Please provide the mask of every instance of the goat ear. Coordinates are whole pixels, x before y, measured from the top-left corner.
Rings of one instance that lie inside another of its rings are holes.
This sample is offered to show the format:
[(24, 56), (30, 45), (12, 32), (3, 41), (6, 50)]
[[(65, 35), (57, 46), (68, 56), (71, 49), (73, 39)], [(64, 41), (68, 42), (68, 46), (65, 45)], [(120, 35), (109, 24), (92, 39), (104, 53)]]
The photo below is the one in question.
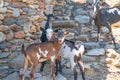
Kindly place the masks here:
[(48, 15), (44, 12), (42, 13), (46, 16)]
[(70, 30), (68, 28), (65, 33), (67, 36), (70, 32)]
[(40, 30), (44, 32), (46, 32), (44, 28), (40, 27)]
[(54, 32), (57, 32), (55, 33), (60, 32), (58, 31), (62, 29), (59, 28), (57, 29), (55, 29)]

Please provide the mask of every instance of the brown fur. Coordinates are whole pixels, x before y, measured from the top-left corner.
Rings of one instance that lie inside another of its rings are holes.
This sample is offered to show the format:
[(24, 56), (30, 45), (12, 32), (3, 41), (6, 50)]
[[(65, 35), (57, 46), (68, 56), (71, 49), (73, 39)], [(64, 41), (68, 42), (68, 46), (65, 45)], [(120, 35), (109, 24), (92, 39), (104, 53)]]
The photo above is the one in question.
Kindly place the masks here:
[[(25, 76), (24, 75), (29, 64), (29, 63), (33, 63), (31, 64), (33, 65), (30, 73), (31, 80), (34, 80), (34, 73), (37, 66), (39, 62), (42, 62), (46, 60), (50, 60), (51, 68), (51, 77), (53, 77), (53, 80), (54, 80), (54, 76), (55, 78), (54, 73), (54, 65), (55, 59), (56, 59), (58, 55), (57, 54), (59, 51), (62, 45), (63, 41), (59, 40), (56, 39), (55, 41), (51, 41), (42, 43), (37, 43), (29, 45), (26, 49), (25, 51), (24, 46), (23, 44), (22, 47), (22, 55), (23, 53), (25, 57), (24, 66), (23, 75), (22, 80), (24, 80)], [(69, 32), (70, 31), (65, 31), (67, 32), (63, 34), (59, 34), (63, 36), (62, 37), (60, 37), (64, 39), (65, 37)], [(48, 52), (46, 56), (42, 55), (45, 53), (40, 52), (43, 51), (47, 51)], [(40, 57), (39, 56), (39, 60), (37, 55), (38, 53)], [(40, 48), (42, 50), (40, 51), (39, 51)], [(55, 58), (52, 57), (55, 56)]]
[(80, 53), (79, 56), (76, 56), (75, 54), (74, 58), (74, 62), (77, 63), (77, 62), (82, 60), (81, 55)]

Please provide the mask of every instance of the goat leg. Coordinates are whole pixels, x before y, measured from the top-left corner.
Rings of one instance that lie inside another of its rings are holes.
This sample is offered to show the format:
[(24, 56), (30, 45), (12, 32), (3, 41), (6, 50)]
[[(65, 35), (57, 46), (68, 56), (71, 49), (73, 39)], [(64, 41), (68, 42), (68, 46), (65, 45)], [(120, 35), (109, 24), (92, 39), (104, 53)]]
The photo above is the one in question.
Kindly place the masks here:
[(62, 57), (60, 56), (58, 56), (58, 60), (59, 68), (59, 72), (62, 72), (62, 67), (61, 63)]
[(98, 29), (97, 40), (96, 42), (99, 43), (100, 37), (100, 27), (98, 27)]
[(61, 58), (62, 60), (61, 56), (58, 56), (56, 60), (55, 59), (56, 69), (55, 75), (59, 74), (58, 73), (58, 68), (60, 73), (61, 72), (62, 72)]
[(77, 80), (77, 73), (75, 65), (73, 69), (74, 73), (74, 80)]
[(82, 60), (79, 60), (78, 63), (78, 67), (79, 65), (82, 76), (83, 80), (85, 80), (85, 75), (84, 66)]
[(57, 77), (58, 71), (58, 60), (56, 58), (55, 62), (56, 66), (56, 70), (55, 74)]
[(38, 64), (39, 63), (33, 63), (32, 69), (30, 73), (31, 80), (34, 80), (34, 75), (36, 68)]
[(107, 27), (109, 30), (109, 34), (111, 35), (113, 43), (115, 47), (116, 49), (117, 47), (115, 42), (115, 38), (113, 36), (110, 24), (107, 20)]
[(27, 57), (25, 57), (24, 62), (24, 67), (21, 77), (22, 75), (22, 80), (25, 80), (25, 73), (28, 67), (29, 63)]
[(62, 60), (58, 61), (59, 65), (59, 72), (62, 72), (62, 68), (61, 61)]
[(53, 80), (55, 80), (54, 69), (54, 62), (51, 61), (51, 78), (53, 78)]
[(40, 71), (42, 72), (45, 64), (47, 64), (45, 62), (47, 61), (45, 61), (41, 63), (41, 66)]

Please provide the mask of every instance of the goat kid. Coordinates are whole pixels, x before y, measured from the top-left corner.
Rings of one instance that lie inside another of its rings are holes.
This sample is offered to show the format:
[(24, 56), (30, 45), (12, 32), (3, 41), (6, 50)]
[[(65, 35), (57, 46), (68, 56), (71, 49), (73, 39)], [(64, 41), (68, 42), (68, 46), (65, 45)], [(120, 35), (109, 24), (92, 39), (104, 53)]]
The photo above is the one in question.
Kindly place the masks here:
[[(56, 19), (56, 17), (53, 14), (47, 14), (44, 12), (43, 13), (46, 17), (47, 18), (46, 24), (45, 23), (44, 30), (41, 27), (40, 28), (43, 31), (41, 37), (40, 37), (41, 42), (46, 42), (46, 41), (49, 41), (51, 39), (51, 35), (46, 36), (46, 32), (48, 32), (47, 34), (49, 34), (49, 32), (54, 32), (52, 31), (52, 21), (53, 21), (53, 19)], [(48, 30), (48, 31), (47, 31)]]
[(53, 80), (55, 79), (54, 72), (54, 67), (55, 59), (57, 59), (58, 53), (61, 47), (65, 37), (69, 34), (69, 31), (67, 30), (64, 32), (57, 33), (55, 37), (57, 38), (53, 41), (46, 42), (42, 43), (37, 43), (29, 45), (26, 49), (25, 51), (24, 46), (23, 44), (22, 47), (22, 54), (24, 54), (25, 58), (24, 63), (24, 67), (22, 75), (22, 80), (26, 79), (25, 78), (25, 75), (24, 75), (26, 71), (28, 66), (31, 62), (32, 66), (32, 68), (30, 74), (30, 76), (31, 80), (34, 80), (34, 73), (37, 66), (39, 62), (44, 62), (42, 61), (50, 60), (51, 70), (51, 76), (53, 79)]
[[(43, 40), (46, 40), (46, 43), (48, 39), (49, 41), (54, 41), (54, 35), (53, 34), (54, 34), (54, 32), (56, 33), (56, 32), (58, 32), (59, 29), (58, 29), (54, 31), (51, 28), (46, 30), (44, 28), (40, 28), (43, 34), (44, 32), (45, 36), (44, 36), (46, 39)], [(60, 64), (60, 60), (59, 61), (58, 60), (55, 60), (55, 63), (56, 63), (56, 69), (57, 69), (55, 75), (57, 75), (58, 72), (57, 71), (58, 70), (58, 64)], [(41, 65), (40, 71), (43, 71), (43, 69), (45, 65), (45, 62), (42, 62), (42, 65)], [(59, 72), (62, 72), (62, 68), (61, 65), (59, 66)], [(60, 59), (60, 57), (58, 59)], [(43, 41), (41, 40), (41, 41)], [(42, 39), (42, 38), (41, 38)]]
[(60, 56), (64, 58), (69, 59), (71, 64), (71, 68), (74, 72), (74, 80), (77, 80), (77, 76), (76, 65), (78, 65), (80, 69), (82, 75), (82, 79), (85, 80), (85, 74), (84, 67), (82, 59), (82, 55), (84, 52), (84, 47), (82, 44), (79, 48), (77, 45), (76, 46), (74, 42), (67, 40), (66, 39), (62, 45), (62, 47), (59, 53)]
[(100, 4), (102, 3), (101, 0), (97, 0), (97, 1), (94, 5), (94, 11), (93, 16), (96, 27), (97, 25), (98, 31), (98, 35), (97, 42), (99, 42), (100, 36), (100, 29), (102, 26), (106, 26), (109, 30), (109, 34), (111, 35), (113, 43), (114, 43), (115, 49), (116, 47), (115, 40), (112, 33), (111, 26), (113, 24), (118, 23), (116, 22), (120, 21), (120, 6), (109, 8), (100, 8)]

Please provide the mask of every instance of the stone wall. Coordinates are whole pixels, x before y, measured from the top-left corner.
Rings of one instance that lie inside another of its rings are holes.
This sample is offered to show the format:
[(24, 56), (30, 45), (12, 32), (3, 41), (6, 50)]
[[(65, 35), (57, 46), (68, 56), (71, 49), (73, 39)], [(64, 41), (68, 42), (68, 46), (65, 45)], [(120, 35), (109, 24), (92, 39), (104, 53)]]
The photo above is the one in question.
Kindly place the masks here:
[[(97, 38), (97, 29), (91, 17), (92, 16), (93, 8), (90, 4), (90, 3), (94, 2), (91, 0), (87, 0), (91, 2), (87, 3), (78, 3), (70, 2), (70, 0), (67, 0), (67, 2), (63, 2), (59, 0), (43, 0), (45, 2), (42, 2), (42, 0), (5, 0), (2, 3), (2, 0), (1, 0), (0, 5), (0, 78), (6, 77), (10, 73), (19, 71), (20, 68), (23, 68), (23, 61), (24, 59), (22, 54), (21, 56), (21, 44), (25, 43), (26, 47), (29, 43), (30, 44), (37, 42), (40, 42), (39, 37), (40, 39), (41, 32), (39, 28), (44, 26), (45, 22), (45, 17), (43, 14), (43, 10), (47, 13), (54, 13), (59, 19), (54, 21), (53, 23), (53, 27), (54, 29), (59, 28), (64, 28), (62, 29), (68, 28), (72, 31), (71, 32), (67, 39), (70, 39), (76, 41), (76, 44), (82, 44), (86, 47), (86, 51), (83, 57), (83, 61), (88, 62), (90, 61), (93, 62), (99, 61), (109, 63), (107, 64), (112, 64), (112, 63), (112, 60), (116, 60), (117, 62), (113, 64), (120, 66), (119, 61), (120, 60), (115, 58), (120, 56), (117, 54), (120, 53), (120, 49), (119, 48), (117, 49), (118, 53), (112, 54), (110, 50), (113, 50), (113, 46), (111, 43), (111, 38), (108, 33), (109, 33), (108, 29), (105, 27), (101, 28), (101, 40), (100, 38), (101, 43), (99, 45), (95, 42)], [(113, 28), (113, 32), (119, 47), (120, 39), (120, 28)], [(105, 55), (106, 51), (107, 51), (109, 59), (101, 58), (102, 55), (103, 58)], [(95, 57), (88, 57), (91, 56), (100, 56), (99, 58), (101, 60), (99, 60)], [(114, 55), (114, 59), (112, 59), (111, 60), (111, 56), (113, 58)], [(3, 80), (7, 80), (6, 78)], [(19, 79), (14, 79), (17, 80)]]

